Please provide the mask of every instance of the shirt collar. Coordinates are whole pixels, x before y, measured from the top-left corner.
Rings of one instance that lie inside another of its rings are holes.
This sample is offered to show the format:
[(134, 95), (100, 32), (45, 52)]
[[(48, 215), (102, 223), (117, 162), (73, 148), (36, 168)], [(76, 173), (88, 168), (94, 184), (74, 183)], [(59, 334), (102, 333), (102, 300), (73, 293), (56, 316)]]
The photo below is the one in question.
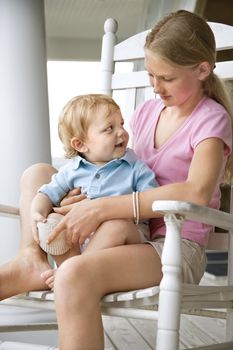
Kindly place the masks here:
[[(103, 167), (110, 163), (111, 163), (115, 162), (120, 163), (123, 161), (127, 162), (132, 168), (136, 160), (136, 157), (134, 153), (131, 149), (127, 148), (125, 153), (123, 157), (115, 159), (114, 159), (103, 165)], [(82, 157), (80, 156), (75, 156), (77, 157), (73, 158), (73, 168), (74, 170), (79, 168), (80, 167), (80, 163), (87, 164), (94, 166), (95, 166), (94, 164), (88, 161)]]
[(121, 161), (121, 160), (125, 161), (132, 167), (134, 164), (136, 160), (136, 157), (134, 153), (131, 149), (127, 148), (125, 154), (122, 158), (118, 159), (115, 160), (117, 161)]
[(73, 158), (73, 168), (74, 170), (79, 168), (80, 167), (80, 163), (87, 164), (89, 164), (94, 165), (82, 157), (80, 156), (75, 156), (77, 157)]

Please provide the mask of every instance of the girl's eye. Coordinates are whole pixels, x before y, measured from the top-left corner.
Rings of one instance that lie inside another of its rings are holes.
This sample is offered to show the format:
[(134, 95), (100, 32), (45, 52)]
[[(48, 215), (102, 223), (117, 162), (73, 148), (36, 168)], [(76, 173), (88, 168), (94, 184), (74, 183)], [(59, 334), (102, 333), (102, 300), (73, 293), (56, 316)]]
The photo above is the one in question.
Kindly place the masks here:
[(164, 77), (163, 79), (165, 82), (169, 82), (173, 81), (173, 78), (168, 78)]

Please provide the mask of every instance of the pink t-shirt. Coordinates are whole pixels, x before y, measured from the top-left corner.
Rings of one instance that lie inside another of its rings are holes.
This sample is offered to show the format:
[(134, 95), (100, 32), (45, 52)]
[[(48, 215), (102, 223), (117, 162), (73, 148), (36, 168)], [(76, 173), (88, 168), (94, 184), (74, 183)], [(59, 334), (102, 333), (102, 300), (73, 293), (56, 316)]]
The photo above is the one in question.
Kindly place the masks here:
[[(155, 131), (160, 114), (164, 106), (163, 102), (159, 99), (149, 100), (139, 106), (133, 116), (131, 123), (134, 141), (134, 149), (139, 158), (145, 162), (155, 173), (157, 181), (161, 185), (186, 181), (190, 165), (194, 152), (195, 147), (202, 141), (211, 137), (216, 137), (222, 139), (225, 145), (225, 156), (224, 169), (227, 158), (231, 151), (232, 143), (231, 121), (229, 115), (222, 106), (212, 99), (204, 97), (189, 116), (174, 134), (157, 150), (154, 146), (154, 137)], [(201, 245), (206, 246), (208, 242), (208, 238), (210, 230), (210, 226), (192, 221), (186, 221), (183, 227), (182, 236), (187, 239), (197, 242)], [(150, 219), (151, 239), (165, 235), (165, 225), (163, 219)], [(219, 208), (220, 202), (220, 195), (219, 185), (223, 176), (224, 170), (222, 170), (218, 185), (208, 206), (214, 208)]]

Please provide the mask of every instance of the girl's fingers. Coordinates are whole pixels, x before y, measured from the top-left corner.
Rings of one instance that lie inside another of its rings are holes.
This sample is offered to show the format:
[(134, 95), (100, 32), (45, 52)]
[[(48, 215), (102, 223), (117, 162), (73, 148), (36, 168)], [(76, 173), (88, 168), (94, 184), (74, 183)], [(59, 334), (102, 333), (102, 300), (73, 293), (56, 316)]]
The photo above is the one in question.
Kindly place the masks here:
[(67, 206), (58, 207), (54, 207), (53, 210), (55, 212), (60, 214), (65, 215), (72, 209), (72, 205), (65, 205)]
[(47, 242), (48, 244), (52, 242), (55, 238), (59, 236), (60, 233), (66, 229), (66, 224), (64, 220), (61, 220), (53, 230), (51, 234), (49, 236), (47, 240)]
[(72, 190), (70, 190), (66, 197), (68, 197), (76, 195), (80, 195), (81, 193), (81, 188), (79, 187), (77, 188), (76, 188)]

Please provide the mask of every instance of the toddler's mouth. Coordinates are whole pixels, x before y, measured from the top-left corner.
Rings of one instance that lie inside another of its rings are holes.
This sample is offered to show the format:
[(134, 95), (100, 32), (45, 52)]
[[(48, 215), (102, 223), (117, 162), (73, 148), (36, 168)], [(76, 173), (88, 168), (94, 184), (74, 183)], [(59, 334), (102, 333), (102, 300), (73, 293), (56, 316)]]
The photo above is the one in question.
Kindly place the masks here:
[(123, 147), (124, 145), (124, 143), (122, 142), (114, 146), (117, 147)]

